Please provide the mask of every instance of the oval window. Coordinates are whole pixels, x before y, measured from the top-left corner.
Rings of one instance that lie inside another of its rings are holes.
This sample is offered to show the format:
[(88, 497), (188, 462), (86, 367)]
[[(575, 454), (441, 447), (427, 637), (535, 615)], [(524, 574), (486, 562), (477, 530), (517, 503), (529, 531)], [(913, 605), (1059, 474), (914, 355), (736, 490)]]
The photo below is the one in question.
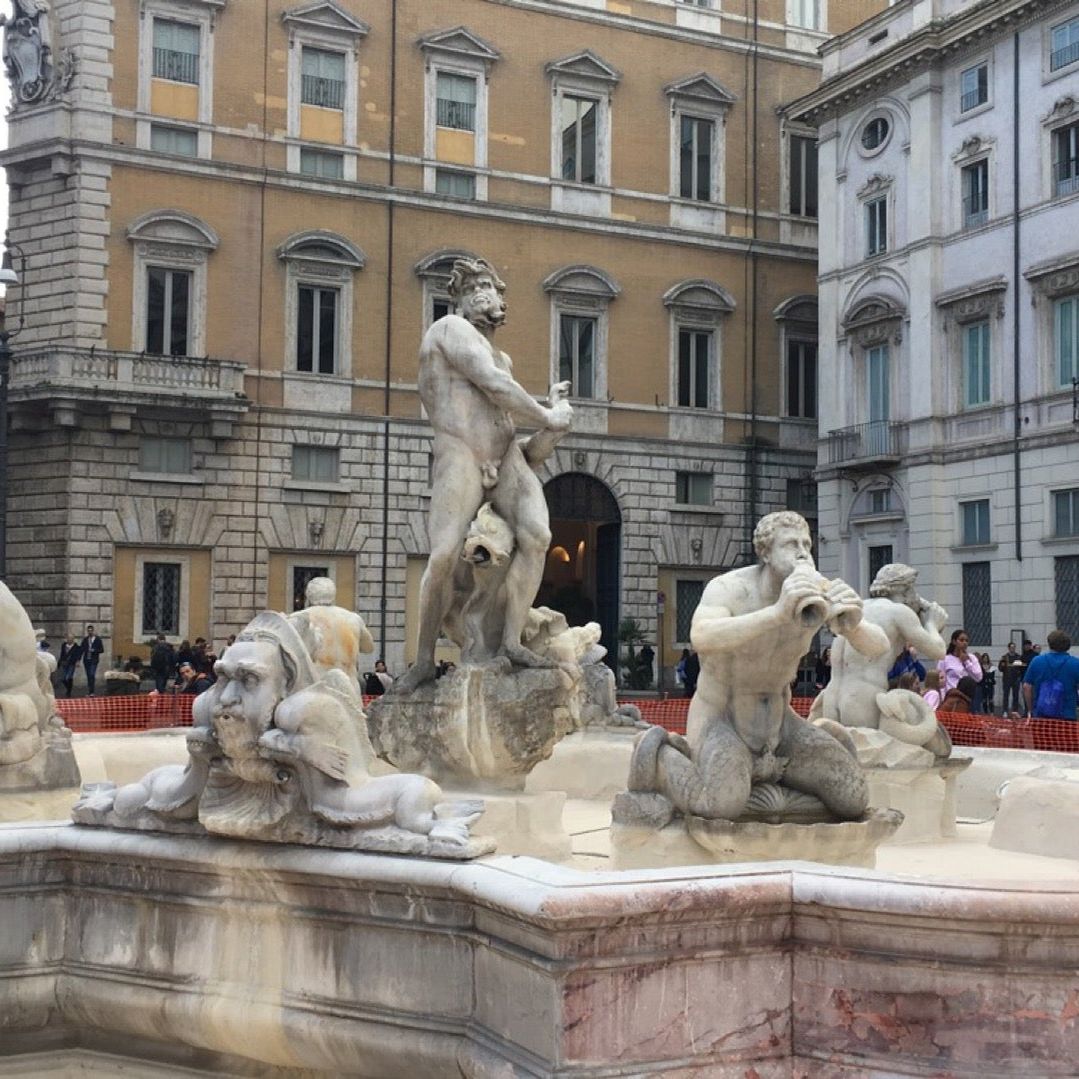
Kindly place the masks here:
[(876, 117), (868, 122), (863, 130), (861, 137), (862, 146), (867, 150), (873, 150), (881, 147), (889, 135), (889, 123), (884, 117)]

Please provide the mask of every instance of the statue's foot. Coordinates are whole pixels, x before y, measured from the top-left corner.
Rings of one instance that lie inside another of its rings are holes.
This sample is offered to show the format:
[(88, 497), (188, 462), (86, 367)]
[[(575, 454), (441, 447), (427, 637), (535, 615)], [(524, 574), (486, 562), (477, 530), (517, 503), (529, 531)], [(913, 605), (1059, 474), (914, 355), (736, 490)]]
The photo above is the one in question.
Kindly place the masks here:
[(396, 696), (412, 692), (421, 685), (434, 680), (436, 676), (436, 667), (433, 661), (424, 660), (415, 662), (403, 675), (396, 679), (387, 694)]
[(463, 848), (467, 846), (470, 838), (469, 831), (470, 823), (467, 819), (457, 818), (458, 819), (439, 820), (431, 829), (429, 836), (430, 841), (436, 841), (450, 847)]
[(554, 660), (541, 656), (522, 645), (505, 645), (504, 654), (514, 666), (530, 668), (553, 669), (559, 665)]

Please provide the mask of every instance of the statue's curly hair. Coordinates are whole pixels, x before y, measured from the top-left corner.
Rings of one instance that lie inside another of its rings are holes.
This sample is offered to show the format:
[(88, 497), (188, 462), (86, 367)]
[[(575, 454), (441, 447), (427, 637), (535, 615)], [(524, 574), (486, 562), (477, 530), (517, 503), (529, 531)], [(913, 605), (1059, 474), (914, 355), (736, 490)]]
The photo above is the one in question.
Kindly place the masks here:
[(770, 513), (761, 518), (757, 524), (753, 534), (753, 544), (756, 555), (759, 559), (763, 559), (770, 551), (776, 532), (781, 528), (797, 528), (809, 532), (809, 525), (805, 518), (799, 513), (789, 510), (782, 510)]
[(477, 277), (484, 275), (490, 276), (499, 294), (504, 293), (506, 286), (490, 263), (486, 259), (480, 258), (475, 259), (463, 258), (454, 261), (447, 289), (450, 297), (456, 302), (461, 298), (468, 289), (470, 282)]
[(879, 570), (869, 588), (870, 598), (889, 597), (901, 589), (914, 584), (918, 575), (917, 569), (902, 563), (891, 563), (884, 566)]

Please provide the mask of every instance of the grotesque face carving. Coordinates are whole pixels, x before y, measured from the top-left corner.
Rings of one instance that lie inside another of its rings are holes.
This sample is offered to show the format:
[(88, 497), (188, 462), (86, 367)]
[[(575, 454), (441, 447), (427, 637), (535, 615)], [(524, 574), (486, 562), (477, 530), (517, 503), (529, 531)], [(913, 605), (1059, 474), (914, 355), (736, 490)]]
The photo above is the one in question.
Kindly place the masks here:
[(506, 317), (506, 306), (503, 297), (490, 274), (481, 273), (470, 278), (459, 302), (461, 315), (473, 324), (485, 324), (492, 327), (500, 326)]
[(247, 762), (256, 774), (243, 776), (250, 779), (268, 779), (270, 769), (266, 762), (258, 760), (257, 747), (258, 738), (271, 726), (274, 710), (286, 693), (286, 676), (278, 645), (266, 640), (244, 641), (234, 642), (215, 666), (218, 681), (213, 690), (212, 724), (218, 743), (239, 774), (245, 774)]

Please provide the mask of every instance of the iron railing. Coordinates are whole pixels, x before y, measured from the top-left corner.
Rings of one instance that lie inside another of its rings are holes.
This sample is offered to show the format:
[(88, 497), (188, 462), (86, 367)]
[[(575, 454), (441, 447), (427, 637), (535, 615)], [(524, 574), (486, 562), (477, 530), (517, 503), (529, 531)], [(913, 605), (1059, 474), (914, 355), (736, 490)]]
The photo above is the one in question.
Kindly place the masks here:
[(906, 425), (889, 420), (881, 420), (830, 431), (828, 435), (829, 461), (834, 465), (855, 462), (868, 462), (901, 457), (905, 447)]
[(962, 112), (968, 111), (987, 101), (988, 97), (987, 93), (980, 88), (976, 88), (966, 92), (961, 95), (960, 106)]
[(199, 55), (176, 50), (153, 47), (153, 77), (191, 84), (198, 84)]
[(447, 128), (470, 131), (475, 131), (475, 104), (441, 98), (437, 99), (437, 126)]
[(345, 86), (344, 81), (325, 77), (305, 74), (301, 80), (301, 103), (333, 109), (343, 109)]
[(1079, 190), (1079, 156), (1059, 159), (1054, 165), (1055, 193), (1059, 196), (1071, 194)]
[(965, 228), (977, 227), (985, 223), (988, 219), (988, 199), (982, 194), (972, 196), (968, 196), (963, 199), (963, 223)]
[(1079, 60), (1079, 42), (1074, 42), (1051, 51), (1050, 64), (1051, 71), (1055, 71), (1076, 61)]

